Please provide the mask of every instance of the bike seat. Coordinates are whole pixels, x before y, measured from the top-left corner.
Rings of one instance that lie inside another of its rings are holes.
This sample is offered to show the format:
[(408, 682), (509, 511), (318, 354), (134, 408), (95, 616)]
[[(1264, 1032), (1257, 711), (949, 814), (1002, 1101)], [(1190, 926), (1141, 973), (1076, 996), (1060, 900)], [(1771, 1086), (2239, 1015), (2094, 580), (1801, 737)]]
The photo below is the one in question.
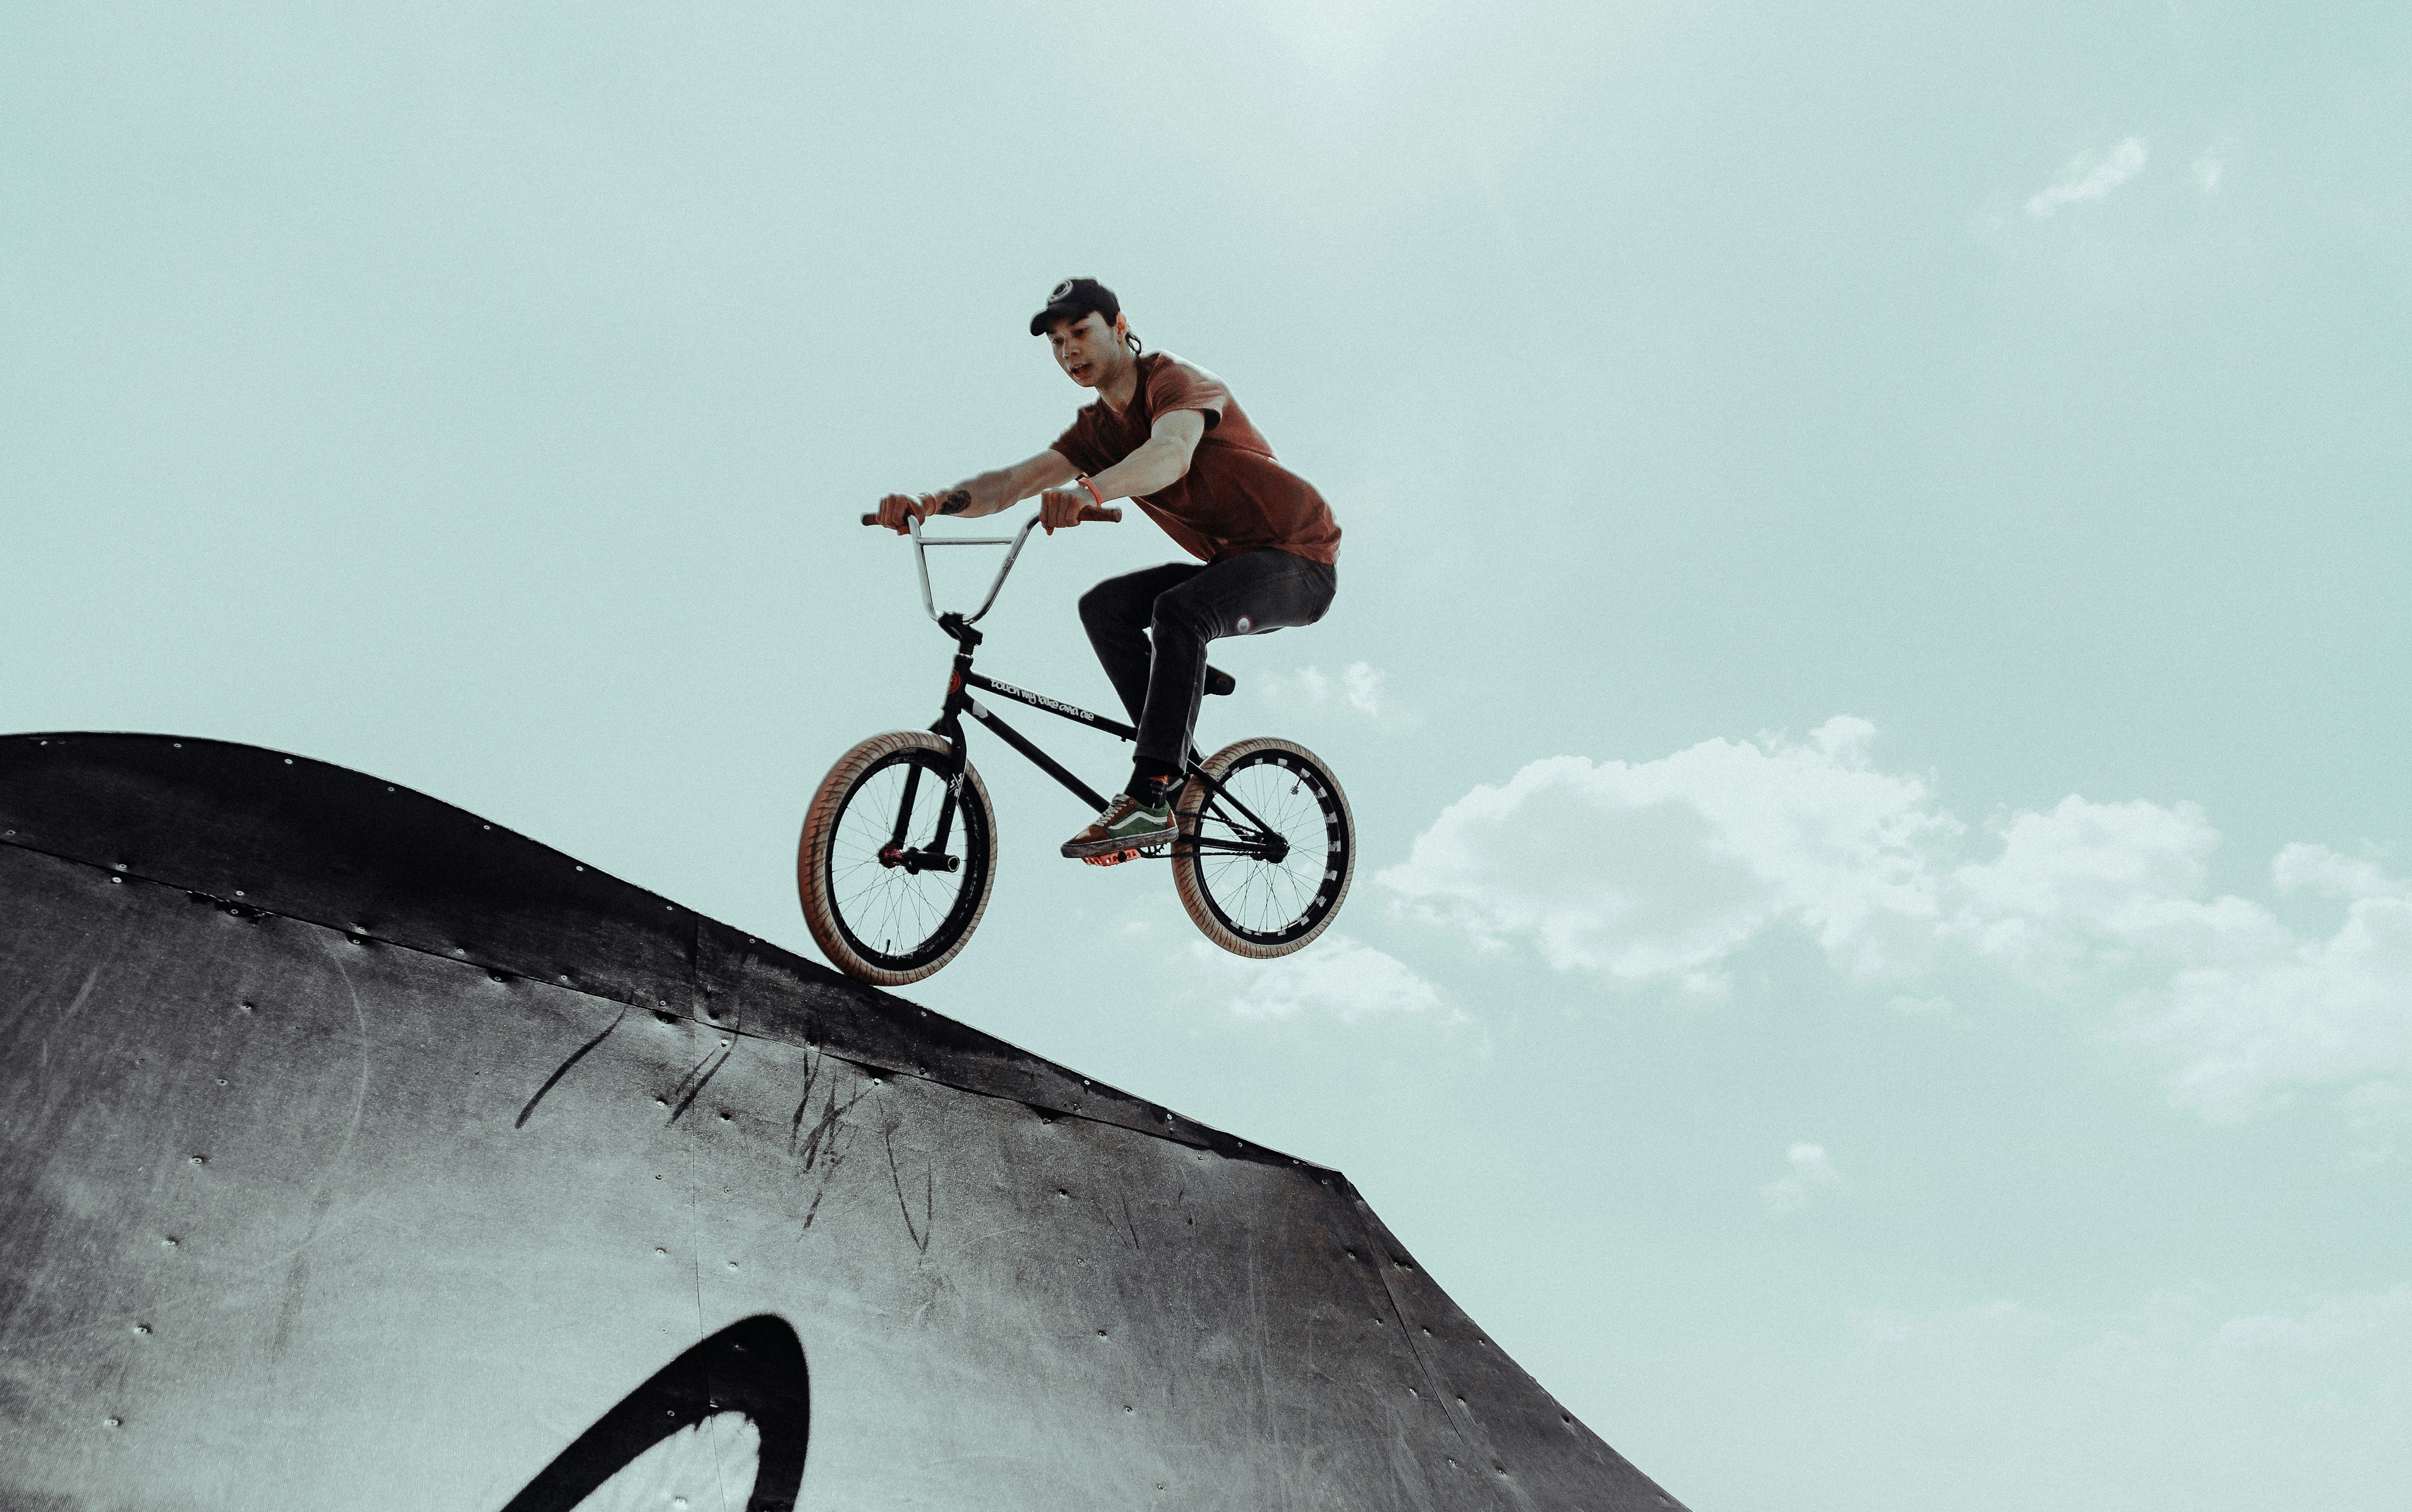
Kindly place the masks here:
[(1203, 691), (1208, 695), (1230, 695), (1236, 690), (1236, 680), (1229, 674), (1209, 665), (1206, 669)]

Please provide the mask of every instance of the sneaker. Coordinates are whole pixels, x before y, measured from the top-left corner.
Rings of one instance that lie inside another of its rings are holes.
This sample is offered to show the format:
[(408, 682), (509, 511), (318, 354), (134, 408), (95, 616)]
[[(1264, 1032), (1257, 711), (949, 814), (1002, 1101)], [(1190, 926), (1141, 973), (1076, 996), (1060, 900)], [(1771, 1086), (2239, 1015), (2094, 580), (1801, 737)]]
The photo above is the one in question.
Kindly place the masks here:
[(1061, 846), (1061, 853), (1065, 858), (1092, 860), (1112, 856), (1114, 862), (1131, 859), (1140, 848), (1167, 843), (1177, 834), (1169, 794), (1160, 802), (1152, 806), (1125, 794), (1115, 798), (1090, 826)]

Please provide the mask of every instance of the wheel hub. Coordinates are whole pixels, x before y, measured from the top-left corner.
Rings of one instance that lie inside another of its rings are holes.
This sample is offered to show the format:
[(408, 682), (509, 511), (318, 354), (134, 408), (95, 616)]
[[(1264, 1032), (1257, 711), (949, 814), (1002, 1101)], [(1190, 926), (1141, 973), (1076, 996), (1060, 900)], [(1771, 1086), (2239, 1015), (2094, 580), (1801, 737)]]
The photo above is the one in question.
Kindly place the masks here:
[(877, 855), (880, 865), (889, 868), (902, 867), (911, 875), (917, 875), (925, 871), (953, 873), (961, 870), (962, 859), (955, 856), (929, 850), (906, 850), (893, 844), (881, 848)]

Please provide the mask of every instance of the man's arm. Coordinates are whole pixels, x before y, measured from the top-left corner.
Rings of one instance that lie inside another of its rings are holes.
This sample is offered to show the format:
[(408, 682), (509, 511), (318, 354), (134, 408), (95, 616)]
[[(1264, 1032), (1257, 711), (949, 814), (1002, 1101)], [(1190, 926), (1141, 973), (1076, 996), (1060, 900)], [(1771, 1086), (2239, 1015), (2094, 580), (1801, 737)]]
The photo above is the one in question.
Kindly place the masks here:
[[(1090, 477), (1101, 499), (1143, 496), (1170, 486), (1184, 477), (1205, 428), (1205, 417), (1198, 410), (1184, 408), (1160, 416), (1153, 422), (1150, 438), (1118, 463)], [(1041, 495), (1041, 521), (1049, 532), (1077, 524), (1080, 508), (1096, 502), (1085, 488), (1057, 489)]]
[(1152, 425), (1150, 438), (1122, 461), (1091, 478), (1107, 500), (1149, 495), (1180, 480), (1187, 472), (1195, 449), (1205, 431), (1205, 417), (1198, 410), (1184, 408), (1158, 417)]
[(890, 494), (880, 500), (879, 524), (903, 534), (907, 516), (924, 520), (934, 514), (978, 517), (996, 513), (1033, 494), (1074, 479), (1079, 471), (1067, 459), (1051, 449), (1007, 468), (983, 473), (942, 492), (919, 495)]

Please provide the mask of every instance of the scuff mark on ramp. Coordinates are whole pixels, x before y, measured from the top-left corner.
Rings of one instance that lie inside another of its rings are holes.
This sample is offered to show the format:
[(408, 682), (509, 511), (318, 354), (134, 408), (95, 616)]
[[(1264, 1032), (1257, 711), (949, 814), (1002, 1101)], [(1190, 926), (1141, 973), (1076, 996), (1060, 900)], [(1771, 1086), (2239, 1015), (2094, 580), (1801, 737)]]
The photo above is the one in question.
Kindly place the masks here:
[(624, 1006), (619, 1014), (599, 1033), (585, 1042), (555, 1068), (522, 1108), (514, 1123), (514, 1128), (524, 1127), (533, 1112), (547, 1094), (584, 1057), (602, 1044), (614, 1032), (628, 1011)]

